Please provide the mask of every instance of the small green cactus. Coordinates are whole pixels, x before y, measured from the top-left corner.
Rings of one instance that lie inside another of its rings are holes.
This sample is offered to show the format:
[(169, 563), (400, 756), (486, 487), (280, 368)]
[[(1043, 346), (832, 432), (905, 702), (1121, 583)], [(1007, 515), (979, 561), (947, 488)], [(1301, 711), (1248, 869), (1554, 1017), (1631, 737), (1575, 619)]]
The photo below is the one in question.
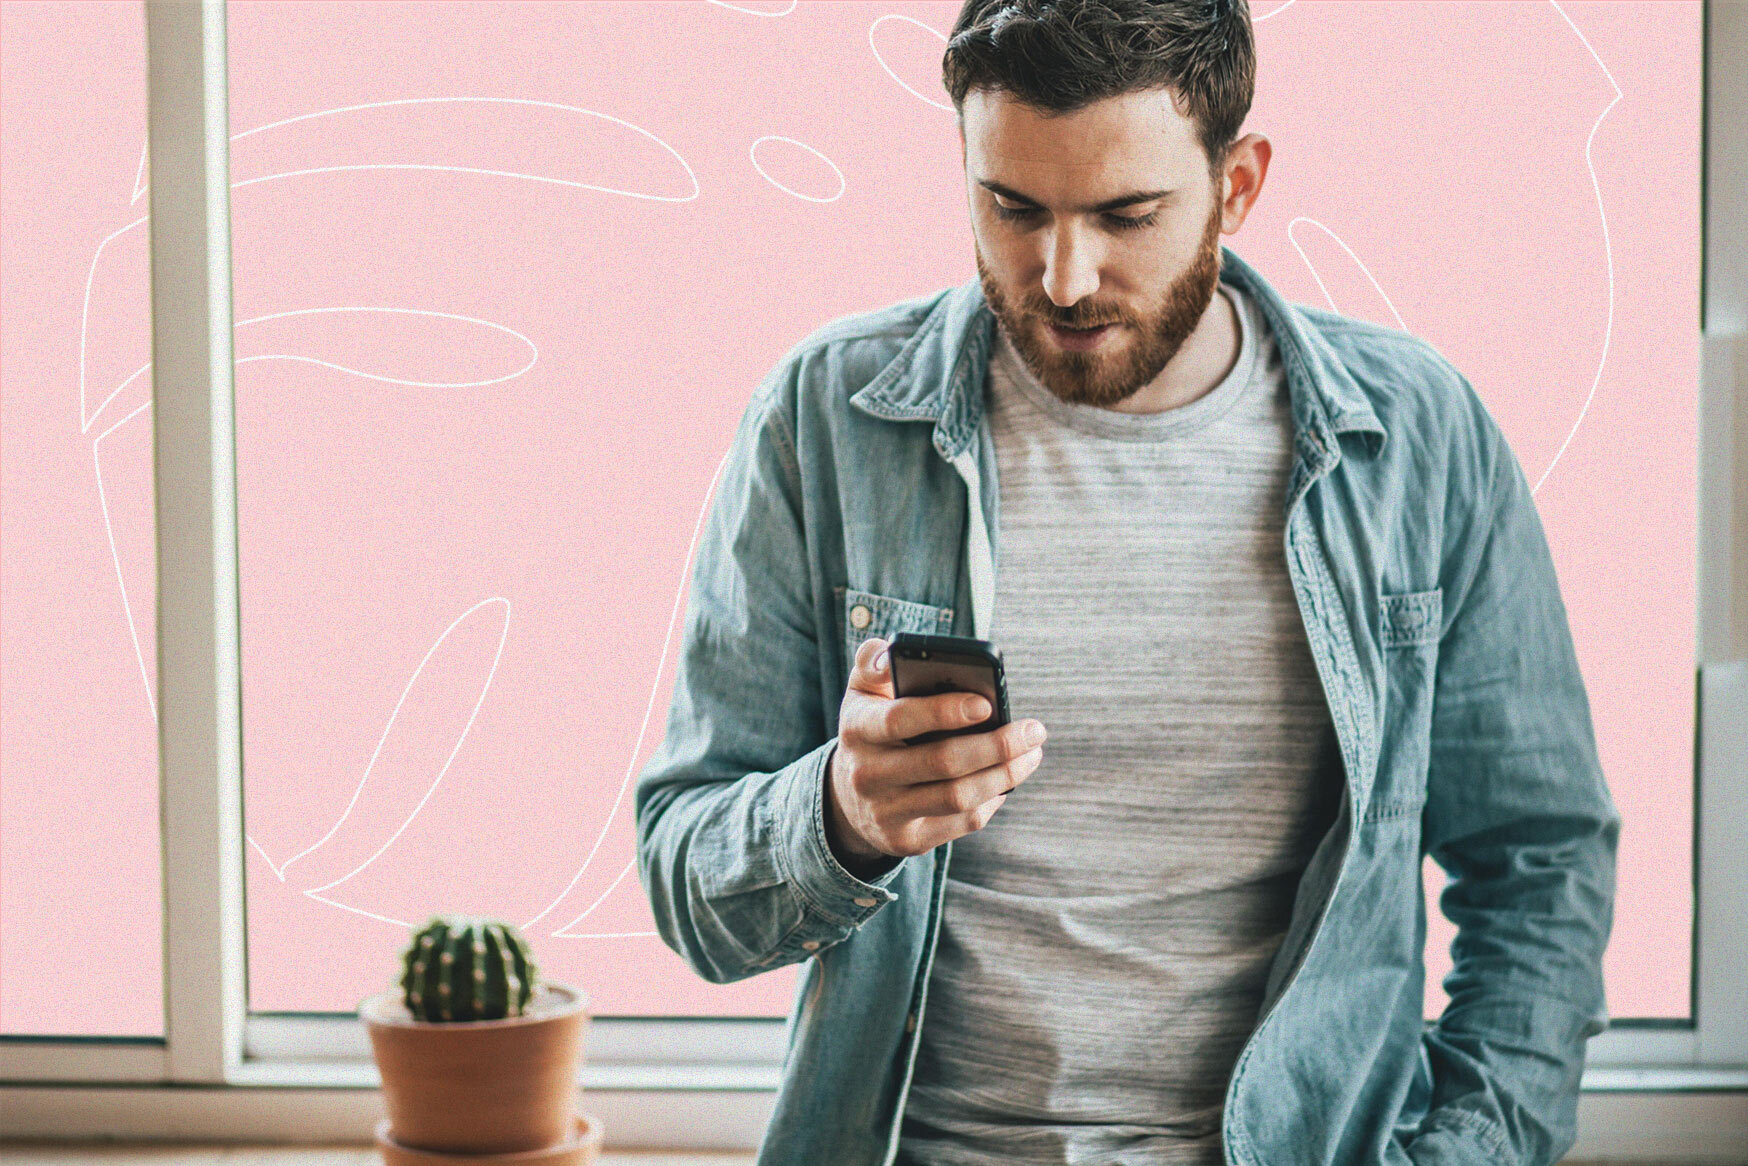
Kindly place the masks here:
[(513, 924), (461, 915), (434, 916), (414, 934), (402, 957), (404, 970), (400, 982), (406, 1007), (415, 1018), (427, 1022), (458, 1022), (491, 1020), (523, 1015), (532, 996), (538, 969), (527, 943)]

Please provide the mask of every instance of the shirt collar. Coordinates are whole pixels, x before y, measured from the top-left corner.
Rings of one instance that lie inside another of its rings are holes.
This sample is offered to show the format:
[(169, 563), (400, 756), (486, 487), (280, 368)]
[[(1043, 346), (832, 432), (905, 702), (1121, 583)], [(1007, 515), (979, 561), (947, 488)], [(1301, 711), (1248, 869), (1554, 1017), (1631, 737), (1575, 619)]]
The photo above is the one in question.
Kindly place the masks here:
[[(869, 415), (897, 421), (926, 420), (935, 422), (933, 443), (944, 458), (952, 458), (969, 443), (982, 420), (984, 386), (996, 324), (977, 278), (938, 294), (921, 326), (872, 380), (850, 397), (850, 403)], [(1367, 397), (1321, 331), (1302, 311), (1285, 301), (1261, 275), (1234, 252), (1223, 245), (1221, 278), (1251, 293), (1272, 331), (1282, 358), (1298, 434), (1315, 434), (1306, 455), (1319, 464), (1339, 459), (1338, 433), (1367, 433), (1366, 451), (1376, 455), (1387, 435)]]

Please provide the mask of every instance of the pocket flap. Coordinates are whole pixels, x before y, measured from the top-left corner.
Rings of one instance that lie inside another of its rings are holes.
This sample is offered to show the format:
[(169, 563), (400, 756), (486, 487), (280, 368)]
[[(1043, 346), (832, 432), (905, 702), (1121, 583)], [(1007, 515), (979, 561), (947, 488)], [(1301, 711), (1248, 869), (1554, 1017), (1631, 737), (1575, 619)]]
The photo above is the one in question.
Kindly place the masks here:
[(857, 649), (864, 640), (875, 637), (889, 639), (898, 632), (938, 635), (950, 634), (953, 617), (953, 608), (925, 603), (848, 587), (839, 587), (842, 594), (843, 624), (846, 648), (846, 663), (852, 665)]
[(1406, 593), (1385, 594), (1381, 597), (1382, 643), (1385, 648), (1426, 643), (1436, 643), (1440, 637), (1442, 621), (1442, 588)]

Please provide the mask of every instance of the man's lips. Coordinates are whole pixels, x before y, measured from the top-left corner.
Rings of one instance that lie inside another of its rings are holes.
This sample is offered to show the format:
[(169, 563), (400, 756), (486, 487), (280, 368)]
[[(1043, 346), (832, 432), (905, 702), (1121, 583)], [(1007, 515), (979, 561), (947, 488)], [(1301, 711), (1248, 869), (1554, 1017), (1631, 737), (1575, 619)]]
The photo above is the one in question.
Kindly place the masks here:
[(1048, 325), (1058, 345), (1071, 349), (1080, 350), (1088, 349), (1101, 343), (1105, 337), (1115, 326), (1108, 322), (1089, 329), (1072, 329), (1053, 323)]

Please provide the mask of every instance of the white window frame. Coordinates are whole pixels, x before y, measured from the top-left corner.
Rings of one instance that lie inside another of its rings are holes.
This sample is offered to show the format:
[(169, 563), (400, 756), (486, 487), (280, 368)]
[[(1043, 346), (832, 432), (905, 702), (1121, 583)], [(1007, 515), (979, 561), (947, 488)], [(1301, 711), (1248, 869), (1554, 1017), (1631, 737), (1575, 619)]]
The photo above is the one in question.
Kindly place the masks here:
[[(238, 581), (233, 388), (225, 0), (146, 0), (151, 252), (166, 1038), (0, 1038), (0, 1135), (369, 1142), (383, 1106), (366, 1036), (356, 1016), (246, 1014)], [(1748, 2), (1707, 0), (1700, 460), (1699, 634), (1693, 1022), (1624, 1024), (1592, 1040), (1582, 1083), (1577, 1157), (1695, 1162), (1728, 1159), (1748, 1142), (1748, 873), (1740, 824), (1748, 821), (1748, 321)], [(579, 1085), (615, 1147), (754, 1148), (771, 1113), (785, 1047), (781, 1019), (607, 1019), (591, 1020)]]

